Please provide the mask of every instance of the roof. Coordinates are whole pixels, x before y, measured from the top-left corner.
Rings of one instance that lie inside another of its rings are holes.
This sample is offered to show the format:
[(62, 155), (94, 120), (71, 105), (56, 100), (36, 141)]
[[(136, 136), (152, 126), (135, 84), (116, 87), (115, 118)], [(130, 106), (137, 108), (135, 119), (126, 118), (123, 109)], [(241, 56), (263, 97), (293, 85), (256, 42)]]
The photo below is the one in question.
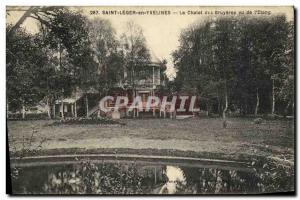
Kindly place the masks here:
[(149, 47), (150, 61), (151, 63), (150, 64), (160, 65), (161, 64), (161, 60), (155, 55), (154, 51), (150, 48)]
[[(70, 103), (68, 104), (72, 103), (76, 103), (74, 102), (78, 100), (82, 97), (82, 95), (78, 95), (77, 98), (73, 97), (65, 98), (63, 100), (64, 103)], [(60, 104), (61, 102), (60, 98), (59, 100), (57, 100), (56, 99), (55, 104)]]

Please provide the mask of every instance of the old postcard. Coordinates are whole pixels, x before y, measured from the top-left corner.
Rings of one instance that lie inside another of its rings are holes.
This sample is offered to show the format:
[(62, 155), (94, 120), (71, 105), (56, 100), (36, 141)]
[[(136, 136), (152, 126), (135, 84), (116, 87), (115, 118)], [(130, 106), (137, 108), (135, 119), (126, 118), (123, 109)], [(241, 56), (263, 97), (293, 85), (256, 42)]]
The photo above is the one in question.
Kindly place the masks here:
[(235, 194), (295, 194), (295, 89), (294, 7), (205, 7), (195, 6), (191, 7), (169, 6), (162, 7), (122, 6), (99, 7), (33, 6), (6, 6), (6, 108), (9, 163), (7, 181), (8, 193), (16, 195), (51, 194), (57, 195), (76, 194), (120, 195)]

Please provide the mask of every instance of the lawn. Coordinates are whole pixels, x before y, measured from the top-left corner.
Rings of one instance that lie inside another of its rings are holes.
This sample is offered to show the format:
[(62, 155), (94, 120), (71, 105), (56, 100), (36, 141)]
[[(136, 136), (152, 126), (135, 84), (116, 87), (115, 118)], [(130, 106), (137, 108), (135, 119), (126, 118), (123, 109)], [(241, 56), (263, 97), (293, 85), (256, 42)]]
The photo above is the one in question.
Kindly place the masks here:
[(23, 121), (7, 121), (8, 130), (9, 146), (11, 151), (16, 151), (24, 148), (37, 148), (41, 142), (41, 149), (45, 152), (55, 151), (59, 153), (64, 153), (68, 150), (79, 149), (88, 151), (97, 150), (100, 152), (110, 149), (122, 152), (122, 149), (127, 152), (139, 154), (151, 149), (153, 153), (158, 153), (163, 154), (167, 151), (180, 152), (194, 152), (199, 154), (222, 155), (230, 156), (234, 158), (242, 155), (253, 156), (271, 156), (293, 161), (294, 153), (294, 126), (293, 121), (281, 120), (271, 120), (265, 121), (261, 124), (254, 124), (253, 119), (245, 118), (233, 118), (229, 119), (229, 125), (225, 130), (222, 126), (222, 120), (218, 118), (195, 118), (191, 119), (176, 120), (168, 119), (123, 119), (120, 121), (126, 125), (59, 125), (53, 126), (53, 121), (49, 120)]

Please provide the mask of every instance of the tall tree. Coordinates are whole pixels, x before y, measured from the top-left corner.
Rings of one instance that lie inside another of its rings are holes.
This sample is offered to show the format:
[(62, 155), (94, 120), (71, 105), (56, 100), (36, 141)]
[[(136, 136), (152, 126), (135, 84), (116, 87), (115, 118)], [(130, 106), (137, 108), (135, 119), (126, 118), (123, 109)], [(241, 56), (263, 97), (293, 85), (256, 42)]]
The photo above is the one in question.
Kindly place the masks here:
[[(143, 34), (143, 31), (141, 27), (132, 21), (128, 21), (126, 25), (126, 30), (121, 36), (121, 42), (120, 40), (122, 51), (122, 57), (124, 64), (124, 73), (125, 85), (129, 86), (132, 90), (133, 96), (136, 97), (136, 84), (139, 79), (143, 79), (146, 74), (151, 72), (145, 69), (145, 66), (149, 64), (150, 60), (150, 56), (149, 51), (146, 44), (146, 40)], [(144, 73), (139, 73), (142, 71)], [(135, 112), (134, 115), (135, 117)]]
[[(87, 19), (81, 14), (79, 12), (71, 11), (65, 8), (58, 8), (54, 9), (51, 9), (51, 15), (48, 11), (47, 15), (37, 17), (42, 24), (41, 28), (46, 31), (46, 42), (49, 46), (49, 48), (57, 50), (58, 65), (56, 69), (57, 72), (58, 84), (56, 85), (61, 92), (60, 96), (61, 100), (61, 106), (63, 109), (63, 100), (65, 95), (69, 95), (73, 90), (77, 90), (77, 87), (81, 88), (86, 94), (95, 81), (96, 64), (94, 61), (88, 35)], [(88, 103), (87, 94), (86, 95), (86, 113), (88, 113)], [(75, 116), (77, 110), (75, 107)], [(64, 117), (63, 112), (62, 110), (62, 117)]]
[(7, 25), (6, 30), (8, 34), (6, 40), (6, 57), (7, 79), (7, 104), (10, 104), (10, 109), (22, 109), (22, 117), (25, 118), (26, 107), (34, 105), (38, 103), (42, 99), (44, 94), (41, 89), (41, 85), (39, 81), (38, 81), (41, 74), (41, 66), (47, 64), (47, 58), (43, 51), (40, 50), (41, 46), (41, 40), (35, 35), (28, 33), (22, 28), (18, 28), (11, 32), (12, 25)]
[(127, 71), (131, 73), (130, 75), (129, 73), (130, 83), (132, 87), (134, 87), (135, 81), (135, 75), (141, 70), (145, 70), (144, 66), (148, 64), (150, 60), (150, 56), (149, 51), (146, 44), (146, 40), (143, 34), (143, 31), (141, 27), (132, 21), (128, 21), (126, 25), (126, 30), (121, 36), (121, 43), (122, 53), (125, 64), (125, 71)]
[(100, 94), (112, 87), (119, 79), (120, 81), (121, 72), (124, 72), (121, 68), (122, 64), (122, 59), (119, 50), (118, 51), (119, 43), (116, 37), (116, 33), (111, 24), (110, 21), (100, 18), (96, 18), (88, 22), (89, 36), (91, 43), (92, 52), (97, 63), (97, 88)]
[(283, 96), (293, 96), (292, 92), (283, 94), (283, 88), (292, 88), (286, 91), (292, 91), (293, 79), (293, 57), (291, 41), (293, 37), (292, 28), (288, 29), (288, 24), (284, 16), (279, 16), (264, 18), (242, 18), (238, 20), (228, 17), (205, 21), (191, 26), (183, 31), (180, 37), (180, 45), (178, 49), (173, 52), (174, 65), (177, 70), (177, 74), (174, 85), (176, 85), (177, 90), (192, 90), (197, 89), (199, 95), (207, 102), (206, 106), (217, 101), (219, 113), (225, 118), (228, 109), (240, 110), (240, 112), (246, 114), (262, 112), (269, 112), (271, 107), (271, 112), (274, 114), (276, 98), (280, 101), (285, 102), (288, 107), (292, 104), (288, 101), (284, 100)]

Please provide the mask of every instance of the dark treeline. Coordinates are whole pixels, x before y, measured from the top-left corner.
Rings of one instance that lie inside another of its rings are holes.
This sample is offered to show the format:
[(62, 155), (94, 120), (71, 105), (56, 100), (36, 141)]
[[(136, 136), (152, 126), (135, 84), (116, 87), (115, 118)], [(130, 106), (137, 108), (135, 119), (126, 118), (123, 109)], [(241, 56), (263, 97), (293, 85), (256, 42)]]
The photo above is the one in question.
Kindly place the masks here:
[(199, 24), (195, 24), (184, 30), (180, 37), (180, 44), (179, 49), (173, 52), (174, 65), (177, 70), (177, 75), (173, 83), (174, 90), (179, 91), (190, 91), (200, 96), (201, 106), (210, 113), (218, 113), (224, 117), (229, 112), (235, 112), (241, 114), (278, 114), (283, 115), (292, 114), (294, 109), (294, 23), (288, 22), (284, 16), (274, 16), (276, 17), (258, 18), (221, 18), (214, 20), (208, 20)]

